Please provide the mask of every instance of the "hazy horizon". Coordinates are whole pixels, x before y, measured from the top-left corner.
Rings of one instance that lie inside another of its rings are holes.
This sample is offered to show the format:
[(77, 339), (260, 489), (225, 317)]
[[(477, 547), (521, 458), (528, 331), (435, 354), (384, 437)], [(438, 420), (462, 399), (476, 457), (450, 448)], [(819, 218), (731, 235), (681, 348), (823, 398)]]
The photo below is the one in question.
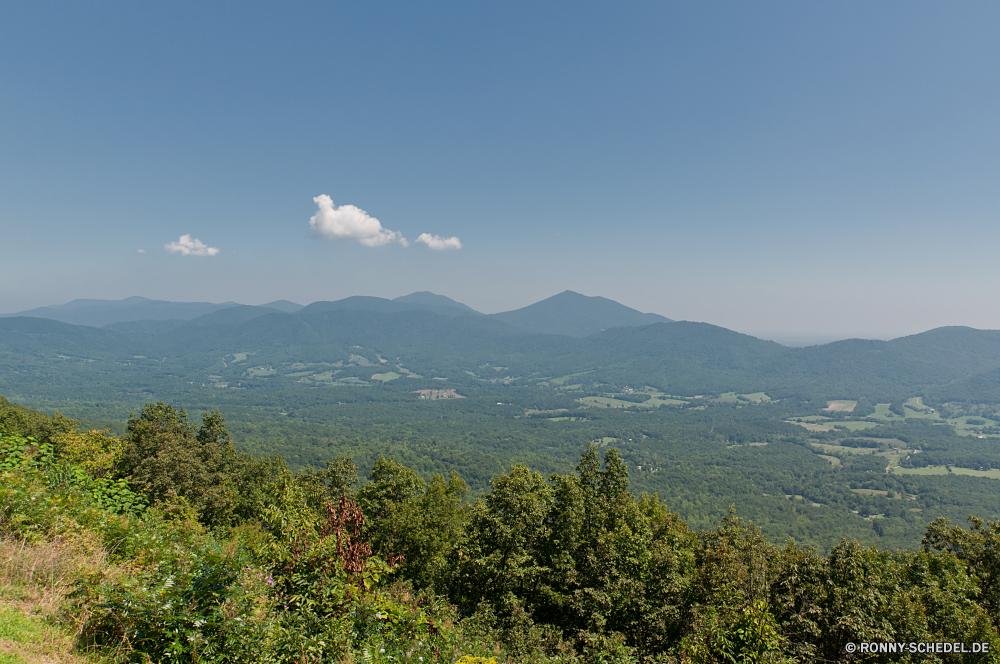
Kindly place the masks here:
[(1000, 142), (997, 25), (1000, 4), (973, 1), (956, 8), (929, 2), (805, 4), (787, 2), (605, 5), (586, 3), (328, 5), (324, 3), (209, 5), (200, 3), (84, 5), (56, 2), (8, 6), (0, 23), (0, 54), (8, 64), (0, 88), (8, 103), (0, 127), (0, 229), (6, 252), (0, 267), (0, 311), (13, 312), (85, 298), (120, 299), (137, 294), (160, 300), (262, 303), (285, 298), (302, 303), (364, 294), (390, 298), (426, 289), (488, 313), (514, 310), (568, 289), (678, 320), (702, 321), (769, 339), (893, 338), (947, 325), (1000, 329), (1000, 311), (989, 306), (998, 280)]

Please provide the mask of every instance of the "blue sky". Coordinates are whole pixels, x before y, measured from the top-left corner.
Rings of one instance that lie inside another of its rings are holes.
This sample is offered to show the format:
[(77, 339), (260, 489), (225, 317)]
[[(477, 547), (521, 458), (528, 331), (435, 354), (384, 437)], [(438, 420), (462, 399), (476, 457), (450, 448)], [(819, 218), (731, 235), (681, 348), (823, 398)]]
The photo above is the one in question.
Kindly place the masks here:
[[(283, 298), (305, 303), (360, 294), (394, 297), (417, 290), (440, 292), (486, 312), (514, 309), (569, 288), (677, 319), (700, 320), (751, 333), (793, 336), (894, 336), (952, 324), (999, 329), (1000, 237), (1000, 5), (994, 2), (396, 3), (38, 3), (6, 3), (0, 11), (0, 312), (83, 298), (143, 297), (257, 303)], [(323, 214), (313, 199), (325, 195), (331, 200)], [(218, 252), (190, 250), (195, 239)], [(185, 251), (168, 251), (189, 234)]]

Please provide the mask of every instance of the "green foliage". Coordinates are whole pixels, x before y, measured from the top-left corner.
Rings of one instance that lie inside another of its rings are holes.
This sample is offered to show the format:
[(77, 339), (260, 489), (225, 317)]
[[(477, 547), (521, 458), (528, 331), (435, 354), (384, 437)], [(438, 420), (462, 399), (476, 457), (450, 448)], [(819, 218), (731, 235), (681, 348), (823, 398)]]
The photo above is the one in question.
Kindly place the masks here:
[(418, 588), (429, 589), (446, 584), (445, 570), (465, 524), (466, 512), (460, 507), (467, 490), (464, 482), (454, 471), (448, 480), (436, 473), (426, 483), (410, 469), (400, 465), (392, 458), (381, 457), (376, 463), (366, 484), (357, 492), (359, 504), (368, 518), (366, 536), (371, 542), (375, 553), (398, 564), (397, 575), (407, 578)]
[[(64, 613), (80, 617), (81, 645), (121, 662), (288, 662), (394, 661), (601, 662), (678, 661), (742, 663), (841, 660), (848, 641), (981, 641), (998, 650), (1000, 521), (973, 520), (968, 530), (937, 519), (926, 530), (922, 550), (893, 552), (845, 538), (825, 555), (788, 541), (782, 548), (770, 544), (763, 530), (731, 509), (697, 532), (656, 493), (633, 493), (633, 474), (643, 479), (639, 466), (659, 468), (668, 479), (690, 473), (692, 458), (710, 453), (722, 484), (750, 477), (759, 489), (860, 508), (856, 519), (872, 532), (923, 504), (906, 480), (885, 474), (883, 456), (846, 454), (837, 470), (819, 461), (785, 425), (760, 424), (771, 406), (715, 406), (669, 419), (691, 429), (637, 464), (638, 442), (660, 434), (618, 413), (620, 449), (589, 443), (570, 472), (544, 474), (517, 462), (492, 479), (486, 492), (463, 504), (467, 489), (459, 474), (432, 473), (429, 480), (392, 455), (375, 458), (366, 483), (357, 488), (358, 468), (346, 455), (294, 474), (277, 459), (255, 459), (233, 451), (223, 416), (209, 410), (200, 428), (188, 424), (185, 413), (162, 403), (148, 406), (131, 423), (121, 460), (114, 440), (103, 433), (60, 434), (41, 444), (21, 434), (0, 434), (0, 535), (35, 541), (72, 539), (108, 549), (108, 565), (80, 579)], [(117, 503), (109, 482), (136, 498), (120, 475), (126, 468), (160, 492), (151, 507)], [(889, 429), (908, 445), (947, 446), (954, 441), (937, 427), (901, 425)], [(156, 478), (139, 462), (140, 450), (151, 450), (170, 474)], [(775, 459), (798, 459), (799, 475), (774, 475)], [(206, 493), (217, 488), (230, 500), (224, 520)], [(105, 450), (109, 456), (85, 468), (80, 450)], [(193, 473), (178, 467), (186, 458), (202, 465)], [(834, 491), (826, 480), (833, 472), (844, 484)], [(971, 478), (951, 477), (945, 488)]]
[(141, 496), (132, 491), (125, 480), (91, 476), (83, 468), (57, 456), (52, 442), (37, 444), (34, 439), (0, 432), (0, 476), (4, 481), (4, 487), (0, 491), (0, 531), (30, 539), (61, 531), (74, 531), (91, 526), (105, 519), (107, 514), (120, 515), (135, 514), (145, 510), (145, 502)]
[(217, 410), (205, 413), (202, 426), (197, 429), (188, 422), (185, 410), (178, 410), (162, 402), (146, 405), (139, 416), (131, 416), (128, 423), (126, 444), (117, 468), (118, 476), (124, 478), (153, 504), (168, 503), (183, 499), (196, 507), (202, 521), (209, 525), (233, 525), (239, 517), (246, 518), (252, 515), (255, 502), (261, 498), (256, 492), (267, 479), (284, 468), (277, 460), (255, 460), (235, 450), (222, 415)]

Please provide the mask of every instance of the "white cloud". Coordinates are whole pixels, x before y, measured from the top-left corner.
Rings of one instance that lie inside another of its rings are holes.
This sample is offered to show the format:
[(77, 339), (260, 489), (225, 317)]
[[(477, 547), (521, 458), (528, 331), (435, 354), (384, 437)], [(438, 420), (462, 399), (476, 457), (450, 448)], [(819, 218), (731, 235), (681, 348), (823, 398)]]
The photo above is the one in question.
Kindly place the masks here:
[(142, 249), (138, 249), (137, 253), (142, 254), (148, 253), (145, 251), (147, 250)]
[(442, 238), (437, 235), (431, 235), (427, 233), (422, 233), (415, 241), (419, 243), (423, 243), (433, 250), (457, 250), (462, 248), (462, 244), (457, 236), (446, 238)]
[(358, 240), (361, 244), (371, 247), (381, 246), (391, 242), (398, 242), (404, 246), (408, 246), (408, 242), (400, 233), (383, 228), (380, 221), (354, 205), (335, 206), (330, 196), (324, 194), (313, 198), (319, 209), (310, 219), (310, 225), (315, 236), (320, 238), (340, 240)]
[(185, 256), (214, 256), (220, 252), (220, 249), (206, 245), (198, 239), (193, 239), (190, 234), (181, 235), (177, 242), (171, 242), (164, 245), (164, 248), (171, 253), (179, 253)]

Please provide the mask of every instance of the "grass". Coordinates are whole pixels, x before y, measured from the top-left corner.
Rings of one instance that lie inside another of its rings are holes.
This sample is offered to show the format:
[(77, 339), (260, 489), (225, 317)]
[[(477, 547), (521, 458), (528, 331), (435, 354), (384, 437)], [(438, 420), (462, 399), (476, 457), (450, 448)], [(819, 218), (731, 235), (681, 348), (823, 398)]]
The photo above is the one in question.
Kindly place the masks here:
[(398, 379), (402, 375), (391, 371), (386, 373), (376, 374), (372, 376), (372, 380), (377, 380), (383, 382), (383, 383)]
[(350, 354), (348, 362), (351, 364), (354, 364), (367, 367), (368, 366), (376, 366), (366, 358), (366, 357), (354, 354)]
[(842, 447), (842, 446), (816, 442), (811, 442), (812, 448), (817, 448), (826, 452), (835, 453), (837, 452), (842, 453), (863, 455), (864, 454), (871, 454), (878, 449), (876, 448), (866, 448)]
[(255, 367), (250, 369), (246, 372), (248, 376), (255, 377), (260, 377), (271, 376), (277, 374), (277, 370), (270, 367)]
[(656, 405), (665, 405), (669, 406), (684, 405), (688, 403), (686, 400), (673, 398), (666, 395), (656, 395), (651, 398), (648, 403)]
[(637, 403), (615, 399), (610, 397), (585, 397), (579, 400), (586, 405), (607, 408), (627, 408), (632, 406), (642, 408), (653, 408), (658, 406), (660, 402), (654, 403), (652, 399), (642, 403)]
[(929, 413), (922, 410), (916, 410), (904, 404), (904, 410), (907, 419), (940, 419), (936, 413)]
[(889, 420), (894, 420), (898, 421), (904, 419), (897, 415), (890, 412), (889, 409), (890, 404), (877, 404), (875, 407), (873, 417), (874, 419)]
[(789, 420), (785, 420), (785, 422), (798, 425), (805, 428), (810, 431), (824, 432), (832, 430), (834, 428), (832, 426), (828, 426), (806, 422), (796, 422)]
[(104, 553), (86, 542), (48, 542), (35, 545), (9, 539), (0, 539), (0, 664), (80, 664), (97, 661), (74, 652), (75, 628), (58, 622), (66, 595), (79, 577), (107, 567)]
[(862, 495), (875, 496), (887, 496), (888, 492), (885, 490), (863, 489), (851, 489), (852, 492), (857, 493)]
[(585, 375), (592, 372), (592, 370), (583, 372), (575, 373), (551, 379), (546, 382), (553, 385), (560, 386), (564, 385), (569, 379)]
[(879, 426), (879, 423), (860, 421), (845, 421), (841, 422), (837, 422), (834, 426), (834, 428), (842, 428), (851, 431), (865, 430)]
[[(893, 472), (898, 474), (919, 475), (945, 475), (950, 474), (946, 466), (929, 466), (922, 468), (894, 468)], [(952, 474), (996, 479), (1000, 479), (1000, 469), (982, 470), (967, 469), (953, 466), (951, 470)]]
[(318, 373), (310, 377), (312, 381), (325, 382), (329, 382), (334, 380), (334, 375), (341, 372), (339, 370), (335, 371), (325, 371), (327, 372)]
[(835, 412), (853, 412), (857, 404), (857, 400), (835, 400), (831, 401), (828, 401), (828, 406), (823, 410)]
[(28, 615), (13, 606), (0, 606), (0, 664), (12, 664), (59, 663), (74, 664), (89, 661), (85, 657), (75, 654), (73, 650), (75, 639), (66, 628), (51, 623), (45, 617)]

